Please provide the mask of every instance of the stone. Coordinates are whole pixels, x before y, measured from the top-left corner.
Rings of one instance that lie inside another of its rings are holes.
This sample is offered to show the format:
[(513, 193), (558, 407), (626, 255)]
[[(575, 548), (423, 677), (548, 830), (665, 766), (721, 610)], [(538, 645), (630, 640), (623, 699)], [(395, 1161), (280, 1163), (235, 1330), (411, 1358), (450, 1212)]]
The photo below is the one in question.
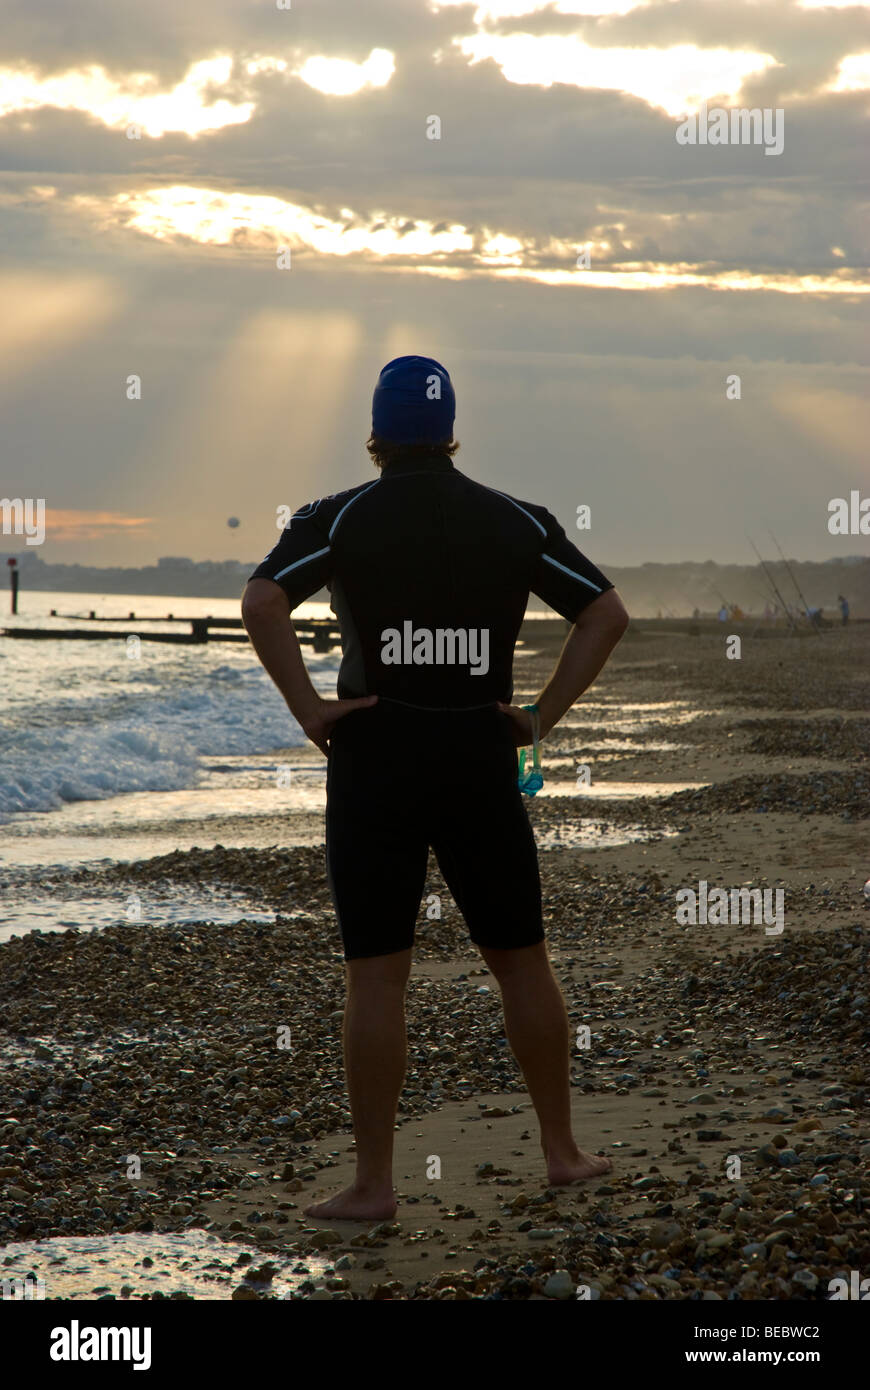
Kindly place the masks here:
[(683, 1234), (681, 1226), (673, 1221), (662, 1221), (654, 1223), (646, 1239), (650, 1247), (655, 1250), (666, 1248), (673, 1242), (679, 1239)]
[(319, 1230), (309, 1237), (307, 1243), (310, 1248), (314, 1250), (322, 1250), (342, 1243), (342, 1237), (338, 1232), (327, 1229)]
[(569, 1272), (563, 1268), (553, 1272), (546, 1281), (543, 1287), (545, 1297), (562, 1300), (575, 1298), (576, 1289), (575, 1282)]
[(803, 1161), (794, 1149), (789, 1148), (785, 1148), (779, 1151), (778, 1160), (780, 1166), (787, 1167), (797, 1166)]

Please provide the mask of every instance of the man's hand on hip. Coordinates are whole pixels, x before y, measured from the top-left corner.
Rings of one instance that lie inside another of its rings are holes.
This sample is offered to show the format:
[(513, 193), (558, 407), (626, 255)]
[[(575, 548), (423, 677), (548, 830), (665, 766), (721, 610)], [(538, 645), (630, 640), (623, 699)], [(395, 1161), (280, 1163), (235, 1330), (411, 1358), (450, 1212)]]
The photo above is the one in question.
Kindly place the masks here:
[[(533, 741), (533, 721), (531, 713), (527, 710), (521, 707), (506, 704), (502, 702), (496, 702), (498, 710), (509, 719), (516, 746), (532, 745)], [(544, 737), (545, 731), (542, 727), (540, 737)]]
[(328, 756), (328, 744), (334, 724), (353, 710), (370, 707), (377, 702), (378, 696), (372, 696), (349, 699), (320, 699), (310, 714), (300, 721), (307, 736), (324, 754)]

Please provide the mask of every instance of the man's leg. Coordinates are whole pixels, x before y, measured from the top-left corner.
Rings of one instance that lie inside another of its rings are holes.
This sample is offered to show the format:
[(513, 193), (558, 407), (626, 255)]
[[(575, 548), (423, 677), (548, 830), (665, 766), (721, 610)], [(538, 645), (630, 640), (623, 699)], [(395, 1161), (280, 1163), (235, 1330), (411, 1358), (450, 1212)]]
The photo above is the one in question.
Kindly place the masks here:
[(353, 1184), (334, 1197), (306, 1208), (306, 1215), (317, 1218), (375, 1221), (391, 1219), (397, 1207), (393, 1189), (392, 1164), (395, 1118), (406, 1067), (405, 994), (412, 957), (411, 949), (374, 957), (353, 959), (347, 962), (347, 997), (343, 1032), (345, 1067), (356, 1145), (356, 1175)]
[(480, 946), (481, 954), (500, 985), (508, 1040), (522, 1071), (540, 1123), (542, 1143), (550, 1185), (560, 1185), (605, 1174), (612, 1167), (611, 1160), (589, 1154), (578, 1148), (571, 1130), (569, 1067), (570, 1031), (564, 1000), (549, 963), (544, 942), (523, 948), (502, 950)]

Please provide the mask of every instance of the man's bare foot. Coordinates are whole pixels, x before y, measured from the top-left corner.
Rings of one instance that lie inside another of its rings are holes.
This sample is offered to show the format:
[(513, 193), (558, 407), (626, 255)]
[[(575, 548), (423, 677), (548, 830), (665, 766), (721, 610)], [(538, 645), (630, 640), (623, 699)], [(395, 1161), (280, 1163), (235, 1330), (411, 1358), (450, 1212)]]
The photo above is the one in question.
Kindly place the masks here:
[(313, 1204), (304, 1209), (305, 1215), (316, 1220), (335, 1220), (371, 1222), (389, 1220), (396, 1214), (397, 1202), (391, 1185), (378, 1188), (361, 1188), (352, 1184), (333, 1197)]
[(562, 1158), (547, 1157), (547, 1165), (548, 1179), (550, 1186), (568, 1185), (575, 1182), (602, 1177), (614, 1167), (610, 1158), (589, 1154), (577, 1148), (576, 1155)]

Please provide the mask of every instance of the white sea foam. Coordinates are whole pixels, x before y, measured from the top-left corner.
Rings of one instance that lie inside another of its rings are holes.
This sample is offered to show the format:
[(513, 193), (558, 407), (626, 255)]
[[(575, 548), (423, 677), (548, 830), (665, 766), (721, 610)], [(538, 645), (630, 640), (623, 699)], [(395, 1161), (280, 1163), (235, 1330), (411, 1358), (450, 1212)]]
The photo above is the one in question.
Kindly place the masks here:
[[(0, 716), (0, 822), (23, 812), (50, 812), (69, 802), (107, 798), (129, 792), (181, 790), (198, 786), (205, 758), (263, 753), (305, 743), (304, 734), (250, 651), (242, 649), (151, 646), (142, 661), (126, 661), (113, 643), (11, 642), (4, 648), (0, 674), (5, 696)], [(308, 662), (323, 693), (333, 693), (337, 656), (315, 657)]]

